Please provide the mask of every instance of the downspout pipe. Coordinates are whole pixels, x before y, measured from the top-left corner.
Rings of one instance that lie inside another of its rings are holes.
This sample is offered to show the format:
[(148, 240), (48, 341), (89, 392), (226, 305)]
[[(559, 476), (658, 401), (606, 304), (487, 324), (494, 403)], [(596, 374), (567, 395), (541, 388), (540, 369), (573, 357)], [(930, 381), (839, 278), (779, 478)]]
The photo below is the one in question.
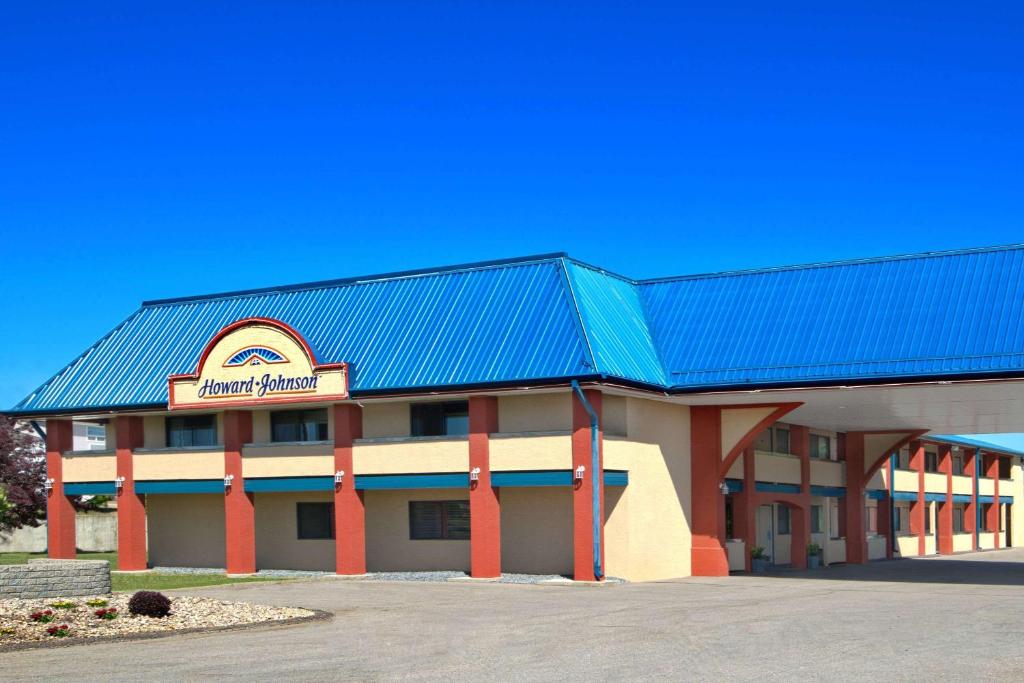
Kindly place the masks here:
[(603, 477), (600, 468), (599, 418), (593, 407), (587, 399), (577, 380), (572, 380), (571, 385), (573, 390), (588, 414), (590, 420), (591, 436), (591, 472), (592, 480), (593, 558), (593, 568), (595, 579), (600, 580), (604, 575), (601, 557), (601, 493), (603, 486)]
[(45, 443), (46, 441), (46, 434), (40, 426), (37, 420), (31, 420), (30, 424), (34, 430), (41, 440)]

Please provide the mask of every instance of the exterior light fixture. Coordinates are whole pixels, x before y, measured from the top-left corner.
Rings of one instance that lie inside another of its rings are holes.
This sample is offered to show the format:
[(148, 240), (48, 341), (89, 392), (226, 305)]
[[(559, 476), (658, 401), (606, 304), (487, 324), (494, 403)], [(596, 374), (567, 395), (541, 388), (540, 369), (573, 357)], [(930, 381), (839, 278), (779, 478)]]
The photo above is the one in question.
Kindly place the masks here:
[(952, 451), (954, 452), (958, 452), (960, 451), (960, 447), (956, 445), (953, 445), (952, 447)]
[(224, 485), (225, 489), (230, 488), (234, 479), (234, 475), (229, 474), (224, 477)]
[(342, 470), (337, 470), (334, 475), (334, 484), (341, 484), (343, 480), (345, 472)]
[(729, 487), (727, 482), (722, 481), (719, 486), (720, 491), (724, 495), (728, 495), (730, 491)]
[(52, 478), (47, 478), (44, 482), (44, 490), (51, 491), (56, 480)]
[(125, 477), (121, 476), (117, 476), (114, 481), (114, 485), (116, 490), (122, 490), (124, 486), (125, 481)]
[(479, 477), (481, 471), (479, 467), (475, 467), (470, 470), (469, 475), (469, 479), (473, 482), (479, 481)]
[(584, 477), (585, 469), (585, 465), (580, 465), (575, 469), (574, 476), (574, 481), (582, 481)]

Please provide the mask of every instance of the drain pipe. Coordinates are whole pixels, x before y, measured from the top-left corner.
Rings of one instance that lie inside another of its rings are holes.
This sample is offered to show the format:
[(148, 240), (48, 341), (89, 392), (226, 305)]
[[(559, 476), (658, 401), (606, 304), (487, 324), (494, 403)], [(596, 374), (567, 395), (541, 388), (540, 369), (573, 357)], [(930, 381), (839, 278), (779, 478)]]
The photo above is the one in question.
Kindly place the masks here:
[(590, 418), (591, 436), (591, 456), (592, 464), (591, 469), (592, 485), (593, 553), (593, 568), (595, 579), (600, 580), (604, 576), (601, 558), (601, 489), (603, 485), (599, 454), (599, 417), (580, 387), (578, 381), (572, 379), (571, 386)]

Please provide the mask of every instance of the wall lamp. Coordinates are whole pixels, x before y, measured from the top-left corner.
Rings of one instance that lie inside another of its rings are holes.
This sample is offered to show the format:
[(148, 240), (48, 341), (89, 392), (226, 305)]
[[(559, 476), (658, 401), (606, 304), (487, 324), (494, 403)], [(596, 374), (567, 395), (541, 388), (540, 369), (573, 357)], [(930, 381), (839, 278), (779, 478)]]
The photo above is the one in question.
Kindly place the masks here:
[(44, 491), (51, 491), (53, 488), (56, 479), (51, 478), (47, 478), (44, 482)]
[(722, 481), (719, 486), (720, 491), (724, 495), (728, 495), (730, 491), (729, 487), (727, 482)]
[(337, 470), (334, 475), (334, 483), (339, 486), (343, 481), (344, 476), (345, 472), (342, 470)]
[(234, 474), (229, 474), (225, 476), (223, 481), (225, 489), (231, 488), (234, 478)]
[(470, 470), (469, 474), (469, 478), (471, 482), (475, 482), (479, 481), (479, 478), (481, 470), (479, 467), (475, 467)]
[(574, 481), (578, 482), (583, 480), (585, 471), (585, 466), (581, 464), (575, 469), (574, 476)]
[(115, 489), (119, 491), (123, 489), (125, 481), (125, 477), (121, 476), (115, 477), (114, 483)]

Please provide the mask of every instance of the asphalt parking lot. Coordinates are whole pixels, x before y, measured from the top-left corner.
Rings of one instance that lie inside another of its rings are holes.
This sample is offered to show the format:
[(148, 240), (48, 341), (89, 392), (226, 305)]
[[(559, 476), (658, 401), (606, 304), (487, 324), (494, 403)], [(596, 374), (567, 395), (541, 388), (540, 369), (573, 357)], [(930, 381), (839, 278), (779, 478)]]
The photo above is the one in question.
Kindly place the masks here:
[(309, 607), (334, 612), (332, 621), (293, 626), (0, 654), (0, 678), (7, 680), (67, 679), (150, 680), (246, 679), (251, 680), (625, 680), (668, 678), (691, 680), (900, 680), (949, 679), (1022, 680), (1024, 676), (1024, 549), (1014, 549), (942, 558), (925, 558), (757, 577), (740, 576), (599, 587), (483, 584), (367, 583), (331, 580), (239, 585), (183, 591), (223, 599)]

